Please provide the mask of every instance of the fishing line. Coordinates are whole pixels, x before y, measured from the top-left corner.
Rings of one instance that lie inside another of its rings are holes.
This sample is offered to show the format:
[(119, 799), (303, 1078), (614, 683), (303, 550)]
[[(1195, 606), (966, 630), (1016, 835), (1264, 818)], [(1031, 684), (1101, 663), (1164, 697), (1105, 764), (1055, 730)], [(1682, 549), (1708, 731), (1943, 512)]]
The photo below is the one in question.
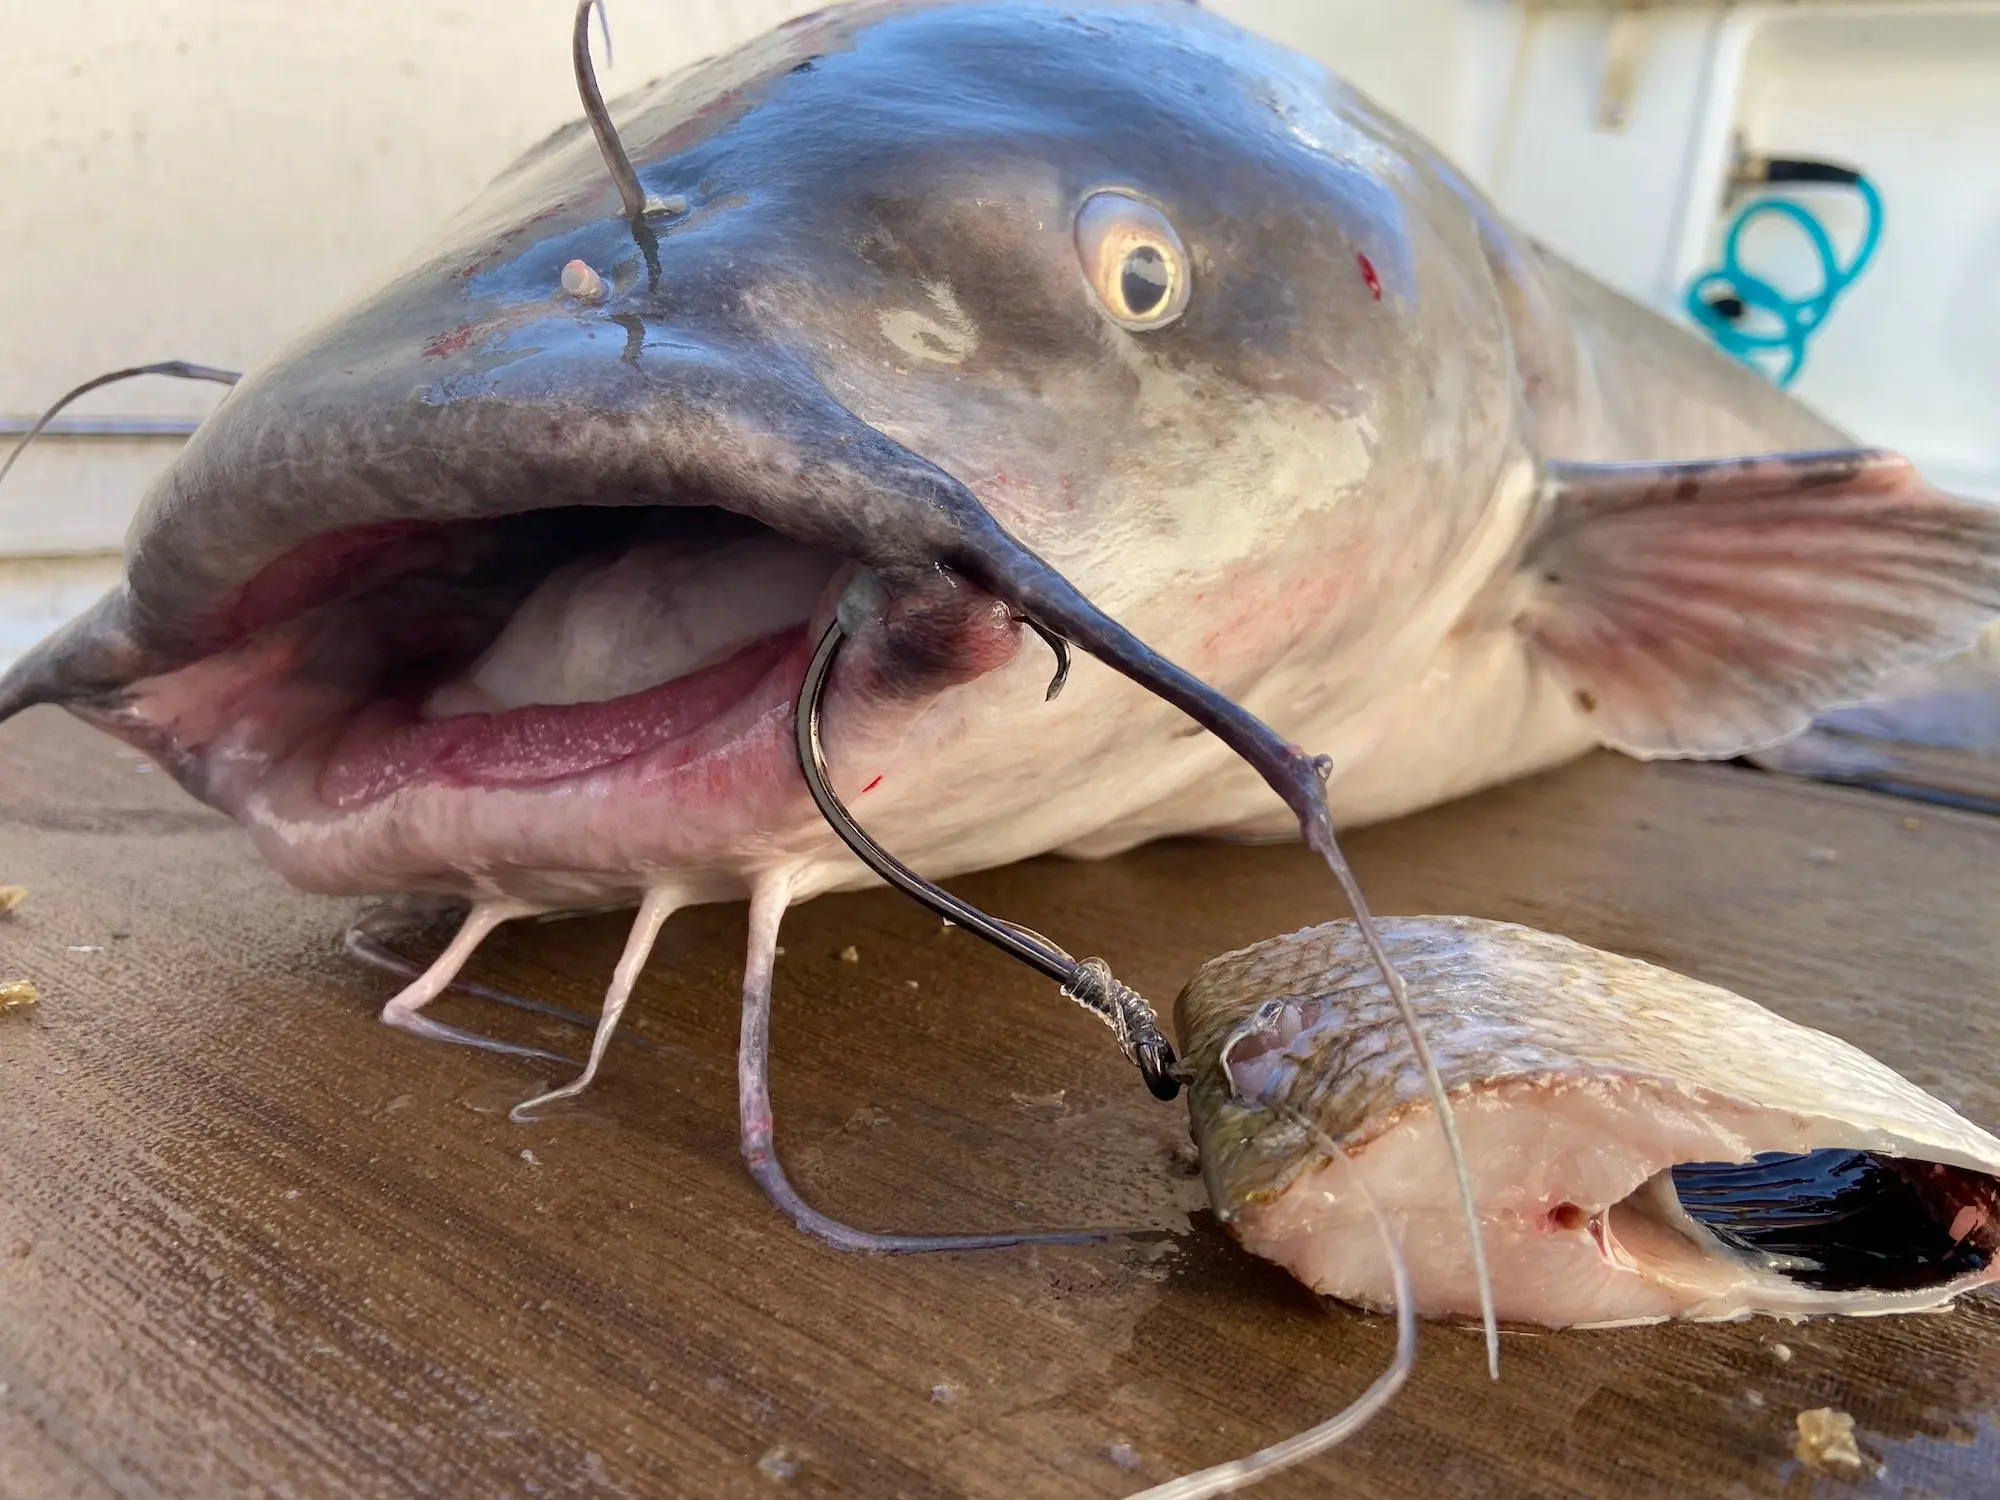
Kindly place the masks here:
[[(1789, 387), (1803, 369), (1809, 342), (1823, 327), (1836, 302), (1866, 270), (1876, 255), (1884, 227), (1884, 208), (1879, 190), (1859, 170), (1823, 161), (1777, 158), (1754, 164), (1737, 173), (1736, 183), (1847, 188), (1858, 195), (1866, 211), (1867, 224), (1853, 256), (1843, 261), (1821, 219), (1803, 204), (1780, 197), (1760, 197), (1740, 208), (1724, 238), (1722, 265), (1697, 276), (1685, 294), (1686, 312), (1725, 353), (1770, 376), (1779, 387)], [(1810, 296), (1793, 297), (1743, 265), (1742, 242), (1749, 227), (1764, 217), (1791, 223), (1804, 234), (1817, 262), (1820, 289)], [(1764, 361), (1773, 354), (1783, 356), (1783, 367), (1773, 375)]]

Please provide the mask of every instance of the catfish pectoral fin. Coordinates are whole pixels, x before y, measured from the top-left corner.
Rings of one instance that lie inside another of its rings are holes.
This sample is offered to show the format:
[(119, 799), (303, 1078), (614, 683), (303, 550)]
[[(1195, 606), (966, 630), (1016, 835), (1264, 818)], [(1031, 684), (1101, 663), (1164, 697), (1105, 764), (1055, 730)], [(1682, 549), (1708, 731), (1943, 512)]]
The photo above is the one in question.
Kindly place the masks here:
[(1607, 745), (1641, 756), (1727, 756), (1776, 741), (1803, 728), (1817, 709), (1864, 695), (1890, 670), (1941, 657), (1969, 642), (2000, 610), (2000, 509), (1949, 496), (1927, 485), (1905, 458), (1876, 450), (1839, 450), (1700, 462), (1546, 466), (1544, 519), (1521, 565), (1526, 598), (1515, 621), (1535, 655), (1567, 689)]

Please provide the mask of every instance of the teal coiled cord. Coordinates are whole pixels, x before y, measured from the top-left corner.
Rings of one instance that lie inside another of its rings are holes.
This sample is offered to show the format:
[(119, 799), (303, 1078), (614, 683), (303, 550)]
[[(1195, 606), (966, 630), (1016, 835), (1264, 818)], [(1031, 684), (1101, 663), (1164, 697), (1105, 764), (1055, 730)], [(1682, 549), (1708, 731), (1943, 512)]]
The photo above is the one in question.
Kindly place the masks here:
[[(1867, 224), (1853, 257), (1843, 262), (1826, 228), (1806, 206), (1784, 199), (1763, 197), (1741, 208), (1724, 239), (1722, 266), (1697, 276), (1686, 292), (1686, 312), (1726, 353), (1769, 374), (1763, 357), (1777, 352), (1785, 357), (1782, 369), (1772, 377), (1780, 387), (1791, 385), (1803, 368), (1809, 340), (1820, 330), (1836, 301), (1860, 277), (1873, 260), (1883, 234), (1884, 210), (1880, 193), (1864, 175), (1853, 169), (1816, 161), (1778, 159), (1764, 163), (1760, 179), (1772, 183), (1807, 183), (1844, 186), (1859, 194), (1867, 211)], [(1822, 286), (1812, 297), (1792, 297), (1742, 266), (1740, 245), (1747, 228), (1762, 215), (1788, 219), (1805, 234), (1820, 262)], [(1775, 331), (1753, 330), (1742, 325), (1755, 312), (1763, 325), (1776, 324)]]

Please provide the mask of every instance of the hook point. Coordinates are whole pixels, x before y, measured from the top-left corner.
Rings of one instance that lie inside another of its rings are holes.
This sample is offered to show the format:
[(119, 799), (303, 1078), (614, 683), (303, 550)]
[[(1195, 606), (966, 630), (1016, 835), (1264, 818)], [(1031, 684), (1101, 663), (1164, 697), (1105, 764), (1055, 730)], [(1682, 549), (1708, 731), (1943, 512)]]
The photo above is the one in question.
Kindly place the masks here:
[(1066, 639), (1038, 621), (1026, 615), (1016, 615), (1015, 619), (1035, 632), (1049, 648), (1056, 658), (1057, 668), (1045, 693), (1045, 702), (1051, 702), (1058, 698), (1066, 685), (1071, 667), (1071, 650)]

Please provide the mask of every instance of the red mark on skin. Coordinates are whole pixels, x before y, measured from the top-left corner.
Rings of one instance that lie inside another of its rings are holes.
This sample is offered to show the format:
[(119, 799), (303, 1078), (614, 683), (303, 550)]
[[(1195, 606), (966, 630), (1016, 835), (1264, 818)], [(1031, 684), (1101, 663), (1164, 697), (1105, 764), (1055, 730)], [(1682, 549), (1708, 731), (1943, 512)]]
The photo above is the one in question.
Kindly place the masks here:
[(883, 777), (879, 775), (863, 788), (863, 795), (873, 791), (881, 784)]
[(425, 358), (442, 358), (461, 352), (473, 341), (477, 330), (471, 325), (463, 325), (448, 333), (435, 336), (424, 346), (422, 353)]
[(1374, 264), (1365, 253), (1357, 254), (1357, 261), (1364, 280), (1374, 299), (1379, 303), (1383, 297), (1382, 285)]

